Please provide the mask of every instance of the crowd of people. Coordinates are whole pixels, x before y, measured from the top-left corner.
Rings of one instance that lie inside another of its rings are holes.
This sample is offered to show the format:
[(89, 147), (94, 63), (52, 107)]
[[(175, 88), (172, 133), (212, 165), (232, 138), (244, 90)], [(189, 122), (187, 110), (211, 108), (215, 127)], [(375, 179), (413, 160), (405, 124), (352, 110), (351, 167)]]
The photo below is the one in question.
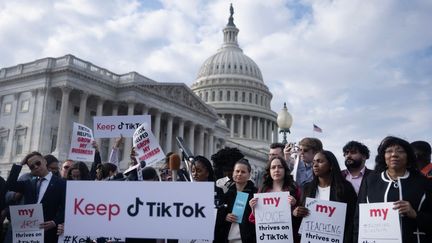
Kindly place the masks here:
[[(110, 156), (109, 162), (102, 163), (97, 144), (92, 143), (96, 151), (94, 161), (89, 168), (85, 162), (67, 160), (61, 163), (52, 155), (43, 155), (38, 152), (29, 153), (20, 164), (14, 164), (6, 181), (0, 177), (0, 189), (1, 223), (9, 217), (8, 205), (42, 203), (45, 222), (39, 226), (44, 229), (45, 242), (57, 242), (57, 238), (63, 231), (66, 184), (66, 180), (134, 180), (171, 181), (174, 175), (179, 180), (186, 180), (214, 182), (215, 207), (217, 212), (214, 234), (214, 242), (247, 243), (256, 243), (255, 221), (254, 210), (257, 204), (256, 193), (277, 192), (289, 192), (288, 202), (291, 209), (294, 242), (300, 242), (302, 236), (298, 233), (302, 218), (310, 214), (305, 204), (306, 197), (345, 203), (346, 207), (344, 238), (345, 243), (358, 242), (359, 226), (359, 203), (393, 202), (394, 208), (399, 214), (403, 242), (432, 242), (432, 180), (431, 147), (426, 141), (409, 142), (397, 137), (390, 136), (383, 139), (377, 150), (374, 168), (367, 168), (365, 164), (370, 156), (370, 150), (363, 144), (356, 141), (349, 141), (341, 150), (345, 159), (346, 169), (342, 170), (336, 157), (332, 152), (324, 149), (321, 141), (316, 138), (303, 138), (298, 145), (275, 143), (270, 145), (268, 159), (263, 177), (263, 185), (255, 185), (251, 179), (251, 166), (248, 161), (237, 148), (224, 148), (220, 150), (209, 159), (203, 156), (194, 156), (190, 166), (190, 172), (182, 170), (177, 174), (170, 171), (168, 164), (170, 153), (167, 154), (167, 161), (160, 169), (138, 164), (133, 148), (130, 157), (130, 168), (123, 173), (118, 170), (118, 157), (122, 139), (117, 139)], [(238, 192), (248, 193), (248, 203), (241, 219), (233, 213), (233, 206)], [(126, 242), (158, 242), (158, 239), (130, 239), (126, 238)], [(5, 236), (5, 242), (12, 242), (10, 227)], [(31, 172), (19, 176), (21, 170), (25, 164)], [(104, 242), (104, 238), (98, 238), (97, 242)], [(171, 243), (177, 240), (166, 240)]]

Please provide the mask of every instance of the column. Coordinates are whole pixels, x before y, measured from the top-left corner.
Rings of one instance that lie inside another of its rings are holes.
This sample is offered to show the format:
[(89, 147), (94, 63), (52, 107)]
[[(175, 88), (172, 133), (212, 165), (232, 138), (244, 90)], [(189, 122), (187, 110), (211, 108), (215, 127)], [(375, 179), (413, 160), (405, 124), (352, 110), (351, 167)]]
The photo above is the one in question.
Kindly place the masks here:
[(264, 132), (263, 140), (266, 141), (267, 141), (267, 130), (268, 132), (267, 125), (267, 119), (264, 119), (264, 124), (263, 131), (264, 129), (263, 133)]
[(189, 140), (189, 149), (192, 154), (194, 154), (194, 140), (195, 128), (195, 124), (194, 124), (191, 122), (190, 122), (188, 138)]
[(200, 130), (199, 131), (198, 149), (198, 151), (199, 155), (203, 155), (204, 157), (204, 129), (205, 131), (204, 127), (201, 126)]
[(160, 135), (161, 119), (161, 114), (157, 109), (155, 112), (155, 116), (154, 123), (155, 121), (154, 128), (154, 132), (155, 138), (158, 140), (156, 141), (160, 141)]
[[(100, 97), (98, 97), (97, 108), (96, 112), (96, 116), (102, 116), (103, 114), (103, 109), (104, 99), (103, 99)], [(102, 142), (101, 144), (101, 138), (97, 138), (96, 141), (100, 149), (101, 149)], [(110, 151), (111, 147), (107, 150)], [(80, 107), (80, 111), (81, 113), (81, 109)]]
[[(184, 140), (185, 140), (184, 135), (184, 123), (185, 123), (183, 119), (181, 118), (179, 118), (178, 124), (177, 135), (175, 136), (180, 137)], [(180, 153), (180, 148), (177, 147), (176, 151), (178, 152), (176, 153)]]
[(87, 101), (89, 94), (87, 92), (83, 91), (82, 90), (81, 97), (79, 111), (79, 117), (78, 121), (79, 123), (84, 125), (85, 123), (86, 113)]
[(261, 121), (260, 117), (257, 117), (257, 138), (258, 140), (262, 139), (261, 134), (261, 123), (260, 119)]
[(240, 125), (239, 132), (240, 136), (238, 137), (243, 138), (244, 136), (243, 132), (244, 128), (244, 115), (240, 115)]
[(249, 124), (250, 122), (249, 131), (249, 138), (252, 139), (253, 139), (253, 117), (251, 116), (249, 116)]
[(179, 123), (178, 132), (177, 136), (183, 138), (184, 140), (184, 123), (185, 123), (183, 119), (179, 118)]
[(23, 151), (25, 153), (33, 151), (32, 149), (33, 135), (33, 130), (37, 128), (36, 127), (37, 120), (35, 116), (39, 115), (40, 114), (36, 114), (37, 104), (37, 95), (39, 91), (39, 89), (34, 89), (36, 90), (31, 90), (31, 98), (29, 110), (31, 112), (32, 122), (31, 120), (31, 125), (28, 126), (28, 129), (26, 137), (25, 145)]
[(233, 138), (234, 138), (234, 123), (235, 115), (233, 114), (231, 114), (230, 130), (230, 137)]
[(145, 105), (143, 105), (142, 111), (142, 115), (148, 115), (149, 109), (150, 108)]
[(270, 119), (268, 122), (267, 128), (267, 132), (268, 136), (267, 140), (270, 144), (272, 141), (272, 122)]
[[(124, 139), (123, 157), (123, 161), (122, 161), (124, 166), (127, 167), (127, 162), (130, 157), (130, 154), (132, 146), (132, 138), (129, 137)], [(127, 115), (132, 116), (130, 115), (134, 115), (134, 110), (135, 104), (130, 101), (128, 101), (128, 111)]]
[(278, 142), (278, 127), (276, 123), (274, 121), (273, 123), (273, 142)]
[[(119, 104), (117, 103), (113, 103), (112, 112), (112, 116), (117, 116), (118, 114), (118, 110)], [(111, 138), (109, 144), (109, 148), (110, 152), (112, 148), (113, 147), (115, 142), (115, 138)]]
[(16, 120), (17, 114), (19, 109), (18, 108), (19, 103), (18, 102), (20, 95), (20, 93), (16, 93), (12, 95), (14, 99), (12, 103), (11, 112), (11, 116), (12, 116), (11, 120), (13, 121), (11, 126), (10, 129), (8, 140), (6, 147), (5, 155), (9, 154), (9, 158), (6, 158), (5, 161), (7, 161), (11, 162), (12, 158), (14, 154), (15, 143), (15, 139), (13, 139), (17, 136), (15, 135), (16, 131)]
[(172, 150), (172, 142), (173, 124), (173, 117), (169, 114), (168, 113), (167, 122), (167, 131), (166, 129), (167, 134), (165, 148), (165, 153), (171, 152)]
[(63, 143), (65, 139), (65, 133), (68, 131), (66, 124), (69, 106), (69, 98), (72, 88), (64, 86), (61, 88), (62, 92), (62, 100), (60, 112), (60, 116), (59, 121), (57, 138), (56, 145), (56, 154), (59, 160), (61, 156), (62, 158), (64, 150), (63, 147)]
[(209, 128), (208, 135), (209, 144), (208, 149), (208, 156), (210, 159), (210, 157), (214, 152), (214, 132), (210, 129)]

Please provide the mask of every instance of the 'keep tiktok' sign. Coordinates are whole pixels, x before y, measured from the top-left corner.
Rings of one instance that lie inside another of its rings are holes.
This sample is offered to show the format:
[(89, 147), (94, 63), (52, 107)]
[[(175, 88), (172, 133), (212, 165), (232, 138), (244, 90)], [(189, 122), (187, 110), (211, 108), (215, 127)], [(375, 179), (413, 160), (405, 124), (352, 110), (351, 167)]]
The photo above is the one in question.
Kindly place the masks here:
[(258, 199), (255, 209), (255, 213), (257, 242), (293, 242), (292, 224), (291, 217), (291, 208), (288, 201), (289, 192), (274, 192), (270, 193), (258, 193), (253, 196)]
[[(190, 183), (174, 182), (170, 183), (158, 182), (118, 181), (100, 182), (68, 181), (65, 216), (65, 235), (113, 236), (120, 237), (149, 238), (166, 238), (181, 239), (192, 238), (213, 240), (214, 217), (213, 208), (213, 184), (205, 182), (201, 183)], [(201, 197), (191, 197), (186, 193), (177, 193), (181, 191), (192, 191)], [(94, 191), (114, 191), (117, 193), (95, 194)]]

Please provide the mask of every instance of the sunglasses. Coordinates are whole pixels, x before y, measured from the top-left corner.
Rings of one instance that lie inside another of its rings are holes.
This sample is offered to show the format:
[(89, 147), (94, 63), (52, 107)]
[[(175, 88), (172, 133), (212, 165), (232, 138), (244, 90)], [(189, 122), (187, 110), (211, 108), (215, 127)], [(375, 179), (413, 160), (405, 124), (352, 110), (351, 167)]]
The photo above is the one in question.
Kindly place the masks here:
[(31, 170), (35, 169), (36, 165), (37, 167), (41, 166), (41, 162), (40, 161), (36, 161), (35, 163), (28, 165), (30, 169)]

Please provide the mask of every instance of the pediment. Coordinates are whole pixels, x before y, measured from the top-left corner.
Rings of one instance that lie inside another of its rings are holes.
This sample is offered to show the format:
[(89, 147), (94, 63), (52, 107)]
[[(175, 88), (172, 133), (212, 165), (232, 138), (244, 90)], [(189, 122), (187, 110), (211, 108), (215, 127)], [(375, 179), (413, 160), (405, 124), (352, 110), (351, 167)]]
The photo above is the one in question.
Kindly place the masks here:
[(209, 115), (214, 116), (215, 119), (219, 119), (219, 118), (214, 108), (207, 104), (203, 101), (188, 87), (182, 83), (159, 83), (155, 84), (146, 84), (138, 85), (143, 88), (148, 92), (169, 100), (177, 104), (209, 116)]

